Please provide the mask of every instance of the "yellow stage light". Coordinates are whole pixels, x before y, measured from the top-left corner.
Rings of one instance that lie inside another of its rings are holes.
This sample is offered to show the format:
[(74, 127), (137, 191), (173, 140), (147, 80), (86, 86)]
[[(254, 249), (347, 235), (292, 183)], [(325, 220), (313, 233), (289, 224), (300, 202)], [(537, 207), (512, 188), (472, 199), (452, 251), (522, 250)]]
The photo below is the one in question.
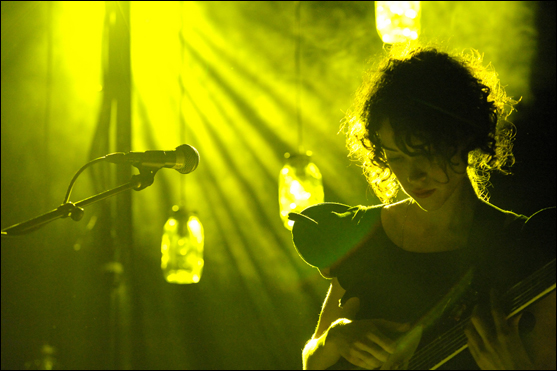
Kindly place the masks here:
[(375, 1), (376, 26), (377, 30), (383, 42), (388, 44), (403, 42), (410, 40), (416, 40), (420, 32), (420, 1)]
[(197, 216), (182, 209), (177, 206), (172, 206), (173, 214), (165, 223), (161, 246), (162, 257), (161, 260), (161, 265), (166, 281), (170, 283), (184, 284), (197, 283), (201, 277), (204, 264), (203, 254), (204, 240), (204, 231), (201, 223)]
[(293, 212), (299, 212), (307, 207), (324, 201), (324, 193), (321, 173), (315, 164), (311, 162), (311, 158), (309, 154), (300, 154), (291, 156), (287, 153), (285, 156), (287, 160), (285, 166), (281, 169), (279, 177), (279, 201), (281, 218), (286, 228), (290, 230), (292, 229), (293, 222), (288, 219), (288, 213)]

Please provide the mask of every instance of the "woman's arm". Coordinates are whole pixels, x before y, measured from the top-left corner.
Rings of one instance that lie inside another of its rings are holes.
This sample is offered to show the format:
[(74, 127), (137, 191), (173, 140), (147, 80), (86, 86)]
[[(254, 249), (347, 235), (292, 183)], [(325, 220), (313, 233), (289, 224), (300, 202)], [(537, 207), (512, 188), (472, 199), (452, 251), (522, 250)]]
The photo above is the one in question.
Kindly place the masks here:
[[(304, 369), (325, 369), (336, 363), (339, 359), (340, 355), (332, 342), (325, 343), (328, 334), (328, 330), (333, 322), (342, 317), (344, 309), (339, 306), (339, 301), (346, 291), (341, 287), (336, 278), (332, 278), (331, 284), (326, 298), (321, 311), (317, 327), (315, 332), (311, 339), (305, 345), (302, 356)], [(344, 314), (350, 314), (345, 311)]]
[(368, 369), (380, 368), (395, 349), (395, 342), (385, 335), (385, 330), (402, 332), (410, 330), (410, 325), (397, 323), (381, 319), (353, 320), (359, 310), (359, 299), (355, 297), (350, 298), (341, 308), (338, 304), (345, 292), (334, 277), (322, 310), (316, 331), (312, 338), (306, 345), (303, 351), (303, 363), (304, 369), (325, 369), (337, 363), (341, 357), (356, 366)]

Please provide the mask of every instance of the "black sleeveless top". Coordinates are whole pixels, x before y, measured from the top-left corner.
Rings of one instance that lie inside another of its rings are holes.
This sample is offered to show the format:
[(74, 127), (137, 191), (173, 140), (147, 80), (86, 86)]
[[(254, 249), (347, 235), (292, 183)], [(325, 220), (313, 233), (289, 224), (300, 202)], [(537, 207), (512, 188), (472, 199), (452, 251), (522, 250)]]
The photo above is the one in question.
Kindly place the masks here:
[[(527, 220), (525, 216), (503, 211), (480, 201), (476, 210), (467, 246), (456, 250), (428, 253), (409, 252), (395, 245), (384, 232), (380, 217), (382, 205), (371, 207), (349, 207), (345, 205), (328, 203), (313, 206), (292, 217), (295, 221), (292, 233), (295, 247), (300, 255), (308, 264), (320, 268), (330, 267), (331, 276), (336, 277), (346, 292), (341, 300), (342, 305), (353, 296), (360, 298), (360, 310), (354, 320), (380, 318), (403, 323), (416, 321), (444, 296), (471, 266), (484, 266), (482, 274), (476, 276), (477, 289), (488, 288), (487, 284), (504, 287), (526, 275), (540, 260), (547, 261), (547, 256), (542, 257), (528, 252), (527, 257), (509, 252), (517, 249), (517, 242), (523, 238), (523, 226)], [(469, 351), (465, 350), (438, 369), (479, 369)], [(356, 367), (342, 359), (330, 369), (355, 369)], [(555, 249), (553, 244), (549, 252), (554, 255)]]
[[(465, 271), (467, 267), (467, 249), (459, 249), (450, 251), (426, 253), (409, 252), (395, 245), (386, 234), (378, 216), (379, 226), (375, 231), (372, 238), (373, 242), (367, 243), (356, 252), (331, 271), (332, 276), (336, 276), (340, 284), (346, 291), (342, 299), (342, 305), (350, 298), (356, 295), (360, 300), (360, 311), (355, 319), (378, 318), (383, 318), (402, 323), (411, 322), (416, 319), (435, 302), (442, 298)], [(382, 208), (376, 208), (369, 211), (380, 214)]]

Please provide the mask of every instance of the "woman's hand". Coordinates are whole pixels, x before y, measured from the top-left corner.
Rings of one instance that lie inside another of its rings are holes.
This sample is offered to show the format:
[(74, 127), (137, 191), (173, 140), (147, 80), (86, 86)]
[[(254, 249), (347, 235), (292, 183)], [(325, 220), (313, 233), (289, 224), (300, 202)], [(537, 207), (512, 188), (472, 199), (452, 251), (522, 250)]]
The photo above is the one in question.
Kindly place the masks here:
[(334, 343), (339, 354), (352, 364), (356, 366), (368, 369), (380, 368), (395, 349), (395, 341), (385, 335), (385, 331), (389, 331), (404, 332), (410, 330), (410, 324), (402, 324), (381, 319), (363, 320), (350, 321), (344, 318), (336, 321), (329, 328), (326, 341)]
[(473, 357), (480, 368), (484, 370), (518, 370), (535, 369), (534, 365), (527, 353), (520, 337), (518, 325), (521, 315), (515, 317), (508, 320), (500, 305), (499, 299), (492, 289), (490, 296), (491, 305), (487, 305), (483, 303), (478, 304), (474, 309), (470, 322), (464, 332), (468, 339), (468, 346)]

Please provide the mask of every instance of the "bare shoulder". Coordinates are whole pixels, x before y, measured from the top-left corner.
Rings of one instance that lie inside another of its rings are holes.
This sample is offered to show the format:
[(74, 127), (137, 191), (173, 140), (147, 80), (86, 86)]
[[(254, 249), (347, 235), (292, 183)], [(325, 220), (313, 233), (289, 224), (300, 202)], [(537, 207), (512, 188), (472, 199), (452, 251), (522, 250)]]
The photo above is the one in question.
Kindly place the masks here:
[(406, 199), (395, 203), (386, 205), (382, 208), (381, 213), (381, 220), (385, 225), (385, 222), (389, 223), (399, 224), (404, 216), (404, 212), (405, 212), (411, 199)]
[(401, 201), (391, 204), (385, 205), (383, 208), (382, 212), (385, 212), (391, 214), (395, 214), (397, 213), (399, 214), (409, 205), (407, 204), (413, 200), (410, 198), (408, 198)]
[(502, 208), (485, 201), (480, 201), (480, 202), (500, 213), (504, 215), (505, 217), (505, 226), (509, 225), (510, 223), (519, 218), (526, 220), (526, 216), (522, 215), (510, 210), (506, 210)]

